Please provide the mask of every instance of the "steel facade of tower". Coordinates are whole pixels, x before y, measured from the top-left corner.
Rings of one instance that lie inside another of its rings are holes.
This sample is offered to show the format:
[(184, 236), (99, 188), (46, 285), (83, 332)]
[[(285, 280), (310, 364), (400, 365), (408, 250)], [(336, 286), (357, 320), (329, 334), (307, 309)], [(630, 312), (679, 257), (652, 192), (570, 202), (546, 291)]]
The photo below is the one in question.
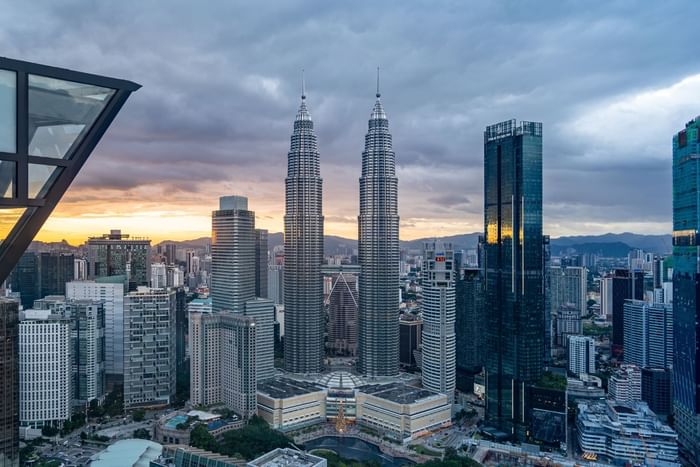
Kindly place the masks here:
[(486, 320), (485, 324), (486, 426), (503, 435), (524, 439), (528, 420), (528, 411), (525, 405), (526, 386), (540, 377), (543, 370), (544, 350), (544, 290), (542, 215), (542, 124), (533, 122), (522, 122), (517, 126), (515, 119), (487, 127), (484, 136), (484, 164), (485, 236), (484, 267)]
[(295, 119), (288, 158), (288, 171), (286, 181), (286, 200), (284, 245), (285, 249), (284, 268), (284, 297), (285, 311), (284, 362), (286, 370), (295, 373), (319, 373), (323, 367), (325, 321), (323, 306), (323, 279), (321, 271), (323, 250), (322, 180), (320, 176), (320, 157), (314, 127), (306, 105), (306, 96), (302, 92), (302, 101)]
[(377, 98), (369, 122), (369, 130), (365, 137), (365, 148), (362, 154), (362, 171), (360, 181), (360, 214), (358, 218), (359, 233), (358, 237), (359, 259), (361, 270), (359, 279), (358, 346), (358, 370), (368, 377), (397, 375), (399, 371), (399, 242), (398, 181), (395, 171), (395, 155), (392, 149), (392, 137), (389, 131), (389, 124), (377, 91)]
[(679, 441), (688, 458), (700, 459), (700, 329), (697, 325), (700, 321), (700, 272), (698, 268), (700, 249), (698, 245), (700, 226), (700, 203), (698, 196), (700, 189), (700, 116), (687, 124), (685, 129), (673, 136), (673, 319), (674, 337), (672, 383), (674, 426), (679, 435)]

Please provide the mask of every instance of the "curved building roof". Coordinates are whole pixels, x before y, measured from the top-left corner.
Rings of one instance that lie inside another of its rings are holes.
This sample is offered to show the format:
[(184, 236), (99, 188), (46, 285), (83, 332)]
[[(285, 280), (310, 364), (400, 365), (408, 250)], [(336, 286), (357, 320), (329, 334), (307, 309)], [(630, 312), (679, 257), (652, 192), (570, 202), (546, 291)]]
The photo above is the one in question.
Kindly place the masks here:
[(354, 389), (364, 385), (364, 381), (359, 377), (347, 372), (339, 371), (327, 374), (321, 377), (318, 381), (319, 384), (327, 388), (344, 389)]
[(116, 442), (94, 456), (90, 465), (94, 467), (121, 467), (125, 466), (144, 467), (148, 467), (152, 461), (159, 457), (163, 449), (162, 445), (152, 441), (140, 439), (124, 439)]

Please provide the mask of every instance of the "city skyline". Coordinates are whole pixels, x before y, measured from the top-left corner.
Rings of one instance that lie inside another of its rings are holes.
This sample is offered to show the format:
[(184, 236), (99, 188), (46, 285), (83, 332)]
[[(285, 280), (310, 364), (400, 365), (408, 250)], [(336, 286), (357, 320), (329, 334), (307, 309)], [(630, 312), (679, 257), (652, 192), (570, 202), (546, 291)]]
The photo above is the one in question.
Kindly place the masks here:
[[(128, 3), (116, 14), (103, 6), (77, 11), (48, 3), (42, 8), (14, 4), (0, 22), (8, 39), (5, 55), (141, 79), (144, 88), (113, 127), (40, 234), (38, 240), (68, 240), (75, 244), (109, 226), (160, 240), (183, 240), (208, 234), (208, 216), (220, 195), (235, 193), (249, 196), (259, 216), (255, 224), (274, 232), (282, 231), (284, 163), (288, 116), (296, 108), (299, 70), (306, 68), (310, 103), (315, 107), (320, 151), (327, 155), (320, 168), (328, 187), (324, 201), (327, 233), (355, 238), (360, 144), (366, 108), (372, 96), (375, 66), (383, 67), (383, 95), (393, 114), (403, 236), (407, 239), (481, 230), (480, 134), (485, 125), (518, 114), (542, 121), (550, 130), (545, 155), (544, 231), (552, 236), (627, 231), (651, 233), (670, 233), (670, 167), (668, 163), (668, 135), (696, 114), (691, 97), (700, 90), (700, 66), (674, 53), (692, 40), (692, 28), (682, 4), (649, 6), (642, 11), (619, 4), (585, 6), (552, 4), (544, 12), (496, 5), (419, 6), (356, 4), (350, 13), (344, 5), (290, 6), (274, 11), (219, 5), (194, 13), (179, 3), (164, 18), (155, 6), (140, 6), (136, 23)], [(42, 28), (28, 31), (19, 19), (30, 10)], [(418, 23), (427, 33), (425, 38), (413, 37)], [(325, 58), (344, 56), (356, 67)], [(523, 50), (512, 50), (512, 41), (529, 43)], [(675, 23), (656, 21), (662, 17), (677, 18)], [(196, 77), (189, 69), (207, 69)], [(163, 36), (154, 42), (153, 30)], [(192, 23), (183, 33), (182, 22)]]

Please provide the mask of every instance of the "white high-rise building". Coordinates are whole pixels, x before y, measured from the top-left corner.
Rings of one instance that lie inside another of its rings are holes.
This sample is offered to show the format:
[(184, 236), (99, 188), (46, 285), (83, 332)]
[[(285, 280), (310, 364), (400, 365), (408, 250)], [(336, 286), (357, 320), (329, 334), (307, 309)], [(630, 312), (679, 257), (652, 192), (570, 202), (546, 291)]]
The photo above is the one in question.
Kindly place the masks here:
[(108, 278), (95, 281), (74, 281), (66, 284), (66, 299), (85, 300), (95, 300), (103, 303), (105, 320), (104, 333), (104, 363), (107, 387), (108, 390), (113, 388), (115, 384), (122, 385), (124, 369), (124, 282), (107, 282)]
[(257, 327), (254, 319), (239, 313), (220, 312), (202, 313), (196, 312), (189, 315), (190, 355), (191, 374), (190, 379), (190, 400), (193, 405), (211, 405), (223, 403), (229, 408), (245, 418), (255, 415), (257, 386), (256, 381), (256, 333)]
[(151, 289), (140, 286), (136, 292), (131, 292), (124, 297), (124, 332), (125, 344), (124, 367), (124, 408), (131, 408), (141, 406), (160, 406), (170, 404), (175, 393), (176, 369), (175, 340), (176, 326), (176, 309), (175, 290)]
[(151, 288), (167, 288), (167, 265), (164, 263), (151, 263)]
[(267, 297), (275, 303), (275, 305), (284, 305), (284, 267), (281, 265), (268, 265), (268, 278), (267, 282), (268, 288), (268, 293)]
[(609, 379), (608, 392), (608, 399), (624, 402), (630, 402), (641, 401), (641, 370), (637, 365), (624, 364), (619, 367)]
[(584, 267), (570, 267), (552, 266), (550, 269), (551, 305), (551, 313), (556, 314), (562, 305), (571, 305), (577, 308), (581, 317), (587, 315), (587, 269)]
[(568, 337), (568, 370), (576, 375), (585, 374), (593, 374), (596, 372), (595, 359), (595, 340), (589, 336), (584, 336), (572, 335)]
[(636, 365), (642, 368), (646, 367), (657, 368), (671, 368), (673, 358), (673, 305), (659, 303), (653, 304), (638, 300), (626, 300), (624, 304), (624, 362)]
[(61, 428), (64, 421), (70, 418), (72, 413), (72, 397), (73, 387), (71, 358), (72, 354), (70, 320), (51, 314), (51, 310), (26, 310), (19, 324), (19, 351), (20, 425), (25, 427), (40, 428), (46, 424)]
[(424, 247), (424, 256), (422, 270), (422, 286), (423, 292), (422, 311), (423, 319), (422, 342), (422, 379), (424, 387), (447, 395), (449, 401), (453, 402), (456, 383), (456, 343), (455, 326), (456, 308), (454, 260), (454, 253), (451, 243), (435, 242), (425, 242)]

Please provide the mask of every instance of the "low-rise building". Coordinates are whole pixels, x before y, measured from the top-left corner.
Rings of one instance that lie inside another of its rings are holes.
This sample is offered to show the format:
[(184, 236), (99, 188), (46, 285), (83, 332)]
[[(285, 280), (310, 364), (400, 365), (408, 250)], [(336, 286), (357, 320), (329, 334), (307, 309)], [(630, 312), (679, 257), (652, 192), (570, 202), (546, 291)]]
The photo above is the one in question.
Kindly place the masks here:
[(393, 438), (402, 442), (407, 442), (437, 429), (451, 425), (451, 406), (447, 395), (397, 382), (395, 383), (370, 385), (359, 388), (356, 395), (357, 403), (357, 420), (359, 424), (367, 426), (379, 431), (386, 436)]
[(677, 434), (667, 425), (661, 422), (644, 402), (632, 402), (628, 403), (609, 400), (604, 402), (582, 403), (578, 405), (576, 424), (579, 445), (584, 454), (593, 454), (599, 458), (606, 459), (614, 463), (640, 462), (677, 462), (678, 458)]
[(291, 430), (306, 426), (324, 422), (326, 418), (326, 391), (321, 387), (313, 383), (281, 377), (259, 383), (257, 393), (257, 408), (258, 415), (267, 421), (272, 428), (283, 431)]
[(215, 453), (189, 446), (177, 445), (165, 445), (159, 458), (150, 463), (150, 467), (241, 467), (246, 465), (246, 461), (242, 459)]
[(289, 448), (278, 448), (251, 461), (247, 465), (247, 467), (327, 467), (327, 460), (324, 458)]
[(193, 428), (200, 424), (204, 424), (210, 434), (216, 438), (220, 438), (225, 432), (242, 428), (246, 424), (243, 420), (235, 414), (225, 417), (219, 414), (192, 410), (188, 412), (179, 411), (168, 414), (159, 419), (154, 428), (154, 440), (162, 444), (181, 445), (189, 446), (190, 440), (190, 434)]

